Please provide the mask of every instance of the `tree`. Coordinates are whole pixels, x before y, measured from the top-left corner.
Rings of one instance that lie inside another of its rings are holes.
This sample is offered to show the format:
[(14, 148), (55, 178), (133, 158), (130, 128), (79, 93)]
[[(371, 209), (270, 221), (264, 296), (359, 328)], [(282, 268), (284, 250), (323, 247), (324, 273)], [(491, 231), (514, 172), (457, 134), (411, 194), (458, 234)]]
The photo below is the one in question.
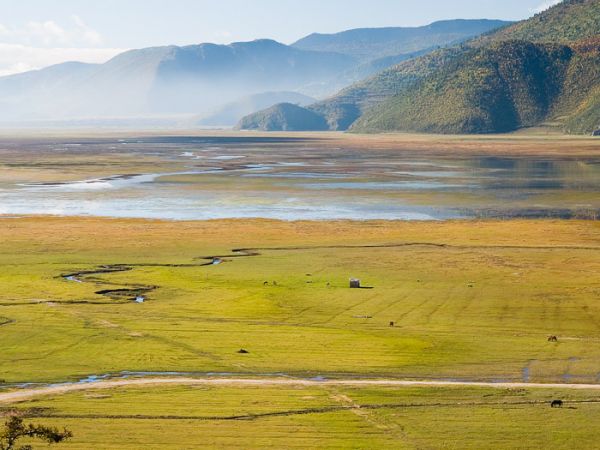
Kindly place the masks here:
[(62, 442), (72, 437), (72, 432), (66, 429), (60, 431), (59, 429), (40, 425), (29, 424), (25, 425), (22, 418), (15, 416), (11, 416), (6, 422), (3, 430), (0, 431), (0, 450), (32, 450), (32, 446), (28, 445), (17, 447), (17, 442), (23, 438), (33, 438), (45, 441), (49, 444), (53, 444)]

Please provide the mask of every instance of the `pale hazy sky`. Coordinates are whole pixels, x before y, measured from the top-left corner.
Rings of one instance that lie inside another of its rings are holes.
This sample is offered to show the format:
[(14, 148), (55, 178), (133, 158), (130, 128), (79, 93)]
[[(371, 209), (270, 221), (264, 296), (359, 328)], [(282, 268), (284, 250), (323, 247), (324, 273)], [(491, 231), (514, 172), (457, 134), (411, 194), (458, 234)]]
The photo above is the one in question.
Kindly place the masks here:
[(0, 0), (2, 13), (0, 17), (0, 75), (19, 72), (70, 60), (103, 62), (124, 49), (171, 44), (182, 45), (206, 42), (225, 43), (263, 38), (271, 38), (289, 44), (312, 32), (335, 32), (357, 27), (415, 26), (427, 24), (437, 20), (461, 18), (483, 18), (513, 20), (523, 19), (558, 2), (557, 0)]

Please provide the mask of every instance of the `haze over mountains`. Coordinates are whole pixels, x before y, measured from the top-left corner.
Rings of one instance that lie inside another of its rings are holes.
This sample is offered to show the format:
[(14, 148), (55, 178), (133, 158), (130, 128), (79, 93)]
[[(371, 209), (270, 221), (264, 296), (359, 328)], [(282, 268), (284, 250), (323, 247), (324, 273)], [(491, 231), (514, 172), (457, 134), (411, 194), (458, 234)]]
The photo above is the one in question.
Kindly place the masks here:
[(122, 54), (101, 65), (68, 63), (33, 72), (0, 78), (0, 111), (4, 120), (15, 116), (25, 119), (124, 116), (195, 113), (203, 112), (253, 93), (278, 90), (310, 91), (310, 84), (320, 85), (353, 65), (354, 60), (346, 55), (299, 50), (270, 40), (260, 40), (251, 42), (225, 45), (206, 44), (184, 47), (169, 46), (130, 51)]
[(480, 35), (491, 30), (510, 24), (510, 22), (495, 20), (457, 20), (438, 21), (427, 26), (417, 27), (366, 28), (349, 30), (334, 34), (322, 34), (314, 33), (292, 44), (296, 49), (333, 52), (351, 56), (362, 62), (367, 62), (383, 58), (409, 54), (436, 47), (460, 42), (467, 38)]
[[(332, 130), (350, 130), (363, 132), (411, 131), (441, 133), (484, 133), (505, 132), (540, 125), (551, 126), (570, 133), (589, 133), (600, 128), (600, 0), (567, 0), (534, 17), (453, 47), (441, 49), (399, 64), (343, 90), (333, 97), (309, 106), (309, 110), (322, 116)], [(252, 128), (258, 128), (249, 117), (243, 121)], [(262, 115), (256, 115), (262, 123), (269, 123)]]
[(245, 116), (277, 104), (290, 103), (295, 105), (306, 106), (316, 102), (314, 98), (296, 92), (286, 91), (281, 91), (277, 92), (266, 92), (248, 96), (236, 101), (227, 104), (209, 113), (201, 115), (191, 120), (190, 125), (194, 126), (196, 125), (210, 127), (228, 126), (236, 124), (239, 120)]
[[(153, 117), (180, 115), (199, 116), (198, 124), (234, 125), (237, 120), (251, 111), (234, 105), (249, 104), (248, 97), (254, 97), (257, 109), (270, 106), (264, 101), (275, 92), (287, 92), (293, 94), (275, 99), (271, 104), (283, 101), (297, 103), (294, 94), (319, 98), (330, 96), (343, 87), (406, 59), (431, 51), (434, 47), (451, 45), (506, 24), (500, 21), (478, 20), (441, 22), (424, 27), (350, 30), (336, 35), (311, 35), (289, 46), (268, 39), (224, 45), (204, 44), (182, 47), (170, 46), (128, 51), (103, 64), (65, 63), (40, 70), (0, 78), (0, 122), (11, 124), (51, 120), (55, 122), (74, 120)], [(230, 112), (219, 115), (224, 108)]]

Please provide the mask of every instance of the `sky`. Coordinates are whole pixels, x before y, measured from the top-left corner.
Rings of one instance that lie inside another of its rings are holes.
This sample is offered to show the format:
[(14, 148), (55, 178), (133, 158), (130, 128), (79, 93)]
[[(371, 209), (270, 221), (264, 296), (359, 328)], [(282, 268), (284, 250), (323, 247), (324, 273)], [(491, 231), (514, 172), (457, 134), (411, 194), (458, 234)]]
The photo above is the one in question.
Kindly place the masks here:
[(66, 61), (103, 62), (126, 49), (166, 45), (183, 45), (211, 42), (222, 44), (264, 38), (270, 38), (289, 44), (312, 32), (331, 33), (353, 28), (393, 26), (418, 26), (445, 19), (477, 19), (482, 18), (512, 20), (522, 20), (555, 4), (560, 0), (100, 0), (0, 0), (0, 76), (31, 70)]

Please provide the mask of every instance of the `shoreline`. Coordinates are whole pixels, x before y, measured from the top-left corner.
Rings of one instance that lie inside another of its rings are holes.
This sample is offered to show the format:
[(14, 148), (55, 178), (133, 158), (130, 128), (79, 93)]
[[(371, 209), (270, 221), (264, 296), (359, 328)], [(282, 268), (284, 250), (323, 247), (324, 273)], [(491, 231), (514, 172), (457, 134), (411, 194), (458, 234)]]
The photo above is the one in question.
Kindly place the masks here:
[(301, 146), (307, 144), (319, 143), (322, 147), (343, 150), (385, 150), (394, 152), (401, 151), (409, 155), (435, 156), (442, 157), (473, 156), (540, 157), (571, 158), (576, 157), (600, 157), (600, 138), (584, 135), (546, 134), (542, 132), (519, 132), (507, 134), (459, 135), (404, 133), (358, 134), (331, 131), (323, 132), (256, 132), (225, 130), (136, 130), (118, 129), (108, 130), (86, 129), (50, 130), (46, 129), (22, 130), (0, 129), (0, 141), (18, 141), (22, 143), (33, 143), (50, 139), (80, 140), (85, 139), (88, 143), (121, 138), (135, 140), (144, 139), (171, 138), (182, 139), (189, 138), (258, 141), (267, 146), (285, 143)]
[(245, 223), (249, 224), (256, 223), (289, 224), (345, 224), (362, 225), (385, 224), (458, 224), (481, 223), (511, 223), (520, 222), (524, 223), (539, 222), (548, 223), (552, 222), (565, 223), (591, 223), (600, 222), (600, 217), (593, 219), (578, 217), (572, 217), (566, 218), (554, 216), (524, 217), (520, 216), (500, 217), (489, 216), (473, 217), (463, 217), (444, 219), (392, 219), (380, 218), (358, 219), (337, 218), (317, 219), (283, 219), (263, 217), (237, 217), (194, 219), (181, 219), (138, 217), (131, 217), (92, 215), (37, 214), (24, 214), (20, 215), (10, 214), (0, 214), (0, 221), (9, 220), (43, 219), (62, 220), (85, 220), (139, 222), (174, 224), (197, 224), (223, 223), (238, 224)]

